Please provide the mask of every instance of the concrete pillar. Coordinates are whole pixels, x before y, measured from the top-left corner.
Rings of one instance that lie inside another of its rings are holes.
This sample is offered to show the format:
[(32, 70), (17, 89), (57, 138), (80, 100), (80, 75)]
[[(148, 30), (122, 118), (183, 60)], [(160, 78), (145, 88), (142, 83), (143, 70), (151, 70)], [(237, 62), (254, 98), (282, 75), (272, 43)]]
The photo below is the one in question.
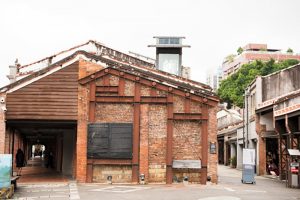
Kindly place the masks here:
[(238, 144), (237, 147), (237, 169), (242, 169), (243, 165), (243, 159), (242, 161), (243, 157), (243, 144)]

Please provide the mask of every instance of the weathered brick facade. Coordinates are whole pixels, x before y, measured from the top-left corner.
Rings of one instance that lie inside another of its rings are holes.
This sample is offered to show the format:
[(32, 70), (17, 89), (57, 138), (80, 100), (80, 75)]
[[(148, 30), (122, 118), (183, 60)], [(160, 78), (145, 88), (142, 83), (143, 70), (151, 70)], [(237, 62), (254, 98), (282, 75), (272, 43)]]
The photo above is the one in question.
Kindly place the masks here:
[[(135, 124), (137, 119), (139, 120), (138, 131), (138, 163), (137, 174), (145, 174), (145, 183), (167, 183), (167, 168), (168, 146), (171, 142), (171, 160), (202, 160), (203, 153), (202, 144), (202, 133), (203, 129), (201, 121), (193, 119), (189, 120), (184, 118), (172, 119), (172, 137), (168, 145), (168, 123), (174, 115), (185, 113), (185, 115), (196, 114), (201, 113), (203, 104), (189, 98), (189, 94), (183, 93), (185, 96), (175, 95), (171, 98), (172, 108), (168, 107), (168, 103), (155, 103), (156, 98), (163, 98), (167, 99), (169, 93), (173, 91), (169, 89), (166, 91), (159, 89), (153, 81), (152, 85), (140, 84), (140, 79), (138, 75), (132, 80), (123, 78), (124, 75), (120, 72), (121, 76), (109, 74), (108, 69), (104, 70), (104, 75), (91, 81), (86, 78), (88, 84), (82, 84), (79, 88), (79, 97), (81, 97), (79, 108), (79, 114), (77, 144), (77, 148), (86, 148), (86, 141), (79, 142), (87, 138), (87, 124), (91, 122), (98, 123), (131, 123)], [(76, 156), (80, 161), (77, 166), (77, 180), (81, 181), (106, 182), (107, 175), (112, 175), (114, 182), (135, 182), (133, 175), (135, 174), (135, 169), (127, 164), (123, 164), (117, 160), (102, 161), (97, 159), (90, 160), (80, 157), (86, 155), (85, 151), (80, 150), (80, 155)], [(207, 174), (213, 182), (217, 182), (217, 155), (207, 153), (207, 164), (201, 163), (205, 167), (205, 171), (192, 169), (173, 169), (171, 180), (174, 178), (180, 181), (184, 176), (188, 176), (191, 182), (201, 182), (201, 177), (207, 179), (203, 174), (207, 170)], [(216, 107), (208, 106), (207, 125), (207, 147), (206, 152), (209, 152), (209, 142), (216, 143)], [(111, 86), (119, 88), (114, 92), (112, 88), (98, 94), (95, 99), (90, 92), (100, 91), (92, 87), (103, 88), (110, 88)], [(144, 97), (153, 98), (149, 103), (135, 103)], [(133, 164), (134, 159), (125, 161)], [(131, 104), (129, 101), (130, 97), (134, 99)], [(80, 119), (87, 121), (80, 123)], [(172, 109), (172, 113), (170, 115), (170, 109)]]

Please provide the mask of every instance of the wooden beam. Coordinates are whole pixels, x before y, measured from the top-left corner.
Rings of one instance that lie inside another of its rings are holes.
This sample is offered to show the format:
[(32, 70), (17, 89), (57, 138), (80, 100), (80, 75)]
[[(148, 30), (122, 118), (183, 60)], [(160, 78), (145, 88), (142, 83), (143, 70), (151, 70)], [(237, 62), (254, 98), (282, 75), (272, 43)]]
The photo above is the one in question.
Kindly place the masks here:
[[(207, 120), (203, 120), (201, 124), (201, 145), (202, 149), (201, 156), (202, 160), (201, 161), (201, 178), (200, 183), (202, 184), (206, 184), (207, 178), (207, 173), (208, 155), (208, 122)], [(208, 118), (208, 109), (207, 105), (203, 104), (202, 109), (202, 113), (204, 117)]]
[(125, 80), (121, 75), (119, 78), (119, 85), (118, 90), (119, 88), (118, 92), (119, 96), (124, 96), (125, 92)]
[(201, 120), (199, 121), (204, 120), (208, 120), (207, 116), (202, 116), (202, 114), (200, 113), (174, 113), (173, 118), (175, 120)]
[(135, 99), (135, 97), (133, 96), (96, 96), (96, 102), (101, 103), (135, 103), (133, 102), (148, 104), (167, 104), (167, 97), (158, 97), (144, 96), (142, 97), (140, 96), (139, 100)]
[(117, 165), (132, 165), (132, 160), (130, 159), (88, 159), (87, 162), (89, 164), (94, 164), (92, 165), (97, 164), (95, 165), (102, 164), (108, 164), (112, 165), (110, 164)]
[[(141, 95), (141, 86), (139, 82), (135, 82), (134, 101), (134, 116), (133, 123), (133, 149), (132, 168), (132, 182), (137, 183), (139, 182), (139, 144), (140, 124), (140, 107)], [(137, 81), (139, 80), (137, 76)]]
[(132, 96), (99, 96), (101, 97), (96, 97), (96, 102), (99, 103), (133, 103), (134, 101), (134, 97)]
[(118, 86), (97, 86), (96, 88), (96, 92), (99, 93), (118, 93)]
[(145, 96), (141, 97), (141, 103), (150, 103), (148, 104), (153, 103), (161, 103), (166, 104), (167, 102), (167, 97), (160, 97), (156, 96), (158, 97), (148, 96)]
[[(172, 142), (173, 138), (173, 95), (172, 93), (168, 93), (167, 99), (168, 103), (167, 108), (167, 114), (168, 118), (167, 125), (167, 148), (166, 169), (166, 183), (168, 184), (172, 184), (173, 177), (172, 168), (172, 158), (173, 152), (172, 150), (173, 146)], [(172, 88), (169, 88), (170, 92), (172, 91)]]

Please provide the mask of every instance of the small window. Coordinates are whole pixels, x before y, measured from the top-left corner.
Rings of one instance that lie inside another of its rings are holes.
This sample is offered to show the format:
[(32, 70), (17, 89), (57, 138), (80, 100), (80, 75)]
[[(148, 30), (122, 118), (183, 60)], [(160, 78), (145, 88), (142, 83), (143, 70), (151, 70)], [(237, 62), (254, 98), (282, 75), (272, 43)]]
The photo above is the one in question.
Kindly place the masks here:
[(159, 44), (169, 44), (169, 38), (159, 38)]
[(132, 158), (132, 123), (93, 123), (88, 125), (88, 135), (87, 158), (120, 158), (124, 159), (128, 158)]
[(170, 44), (179, 44), (179, 38), (170, 38)]

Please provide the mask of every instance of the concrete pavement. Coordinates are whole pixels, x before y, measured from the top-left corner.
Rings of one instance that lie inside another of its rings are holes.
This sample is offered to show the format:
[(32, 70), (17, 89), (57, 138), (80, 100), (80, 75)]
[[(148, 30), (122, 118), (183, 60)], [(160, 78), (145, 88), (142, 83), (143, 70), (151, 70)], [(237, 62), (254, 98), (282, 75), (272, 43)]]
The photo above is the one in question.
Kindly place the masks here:
[(169, 200), (248, 200), (255, 199), (260, 200), (300, 200), (300, 189), (294, 189), (286, 188), (284, 183), (275, 179), (271, 179), (263, 177), (256, 177), (256, 184), (241, 184), (241, 171), (224, 166), (219, 166), (219, 184), (215, 185), (210, 183), (206, 185), (201, 185), (191, 184), (185, 185), (181, 183), (170, 185), (159, 185), (155, 184), (141, 185), (123, 185), (115, 184), (111, 185), (103, 184), (81, 184), (74, 182), (62, 183), (41, 183), (37, 184), (31, 183), (21, 183), (19, 189), (15, 194), (15, 198), (20, 199), (52, 199), (56, 200), (63, 199), (84, 199), (91, 200), (95, 199), (112, 200), (146, 200), (148, 199)]

